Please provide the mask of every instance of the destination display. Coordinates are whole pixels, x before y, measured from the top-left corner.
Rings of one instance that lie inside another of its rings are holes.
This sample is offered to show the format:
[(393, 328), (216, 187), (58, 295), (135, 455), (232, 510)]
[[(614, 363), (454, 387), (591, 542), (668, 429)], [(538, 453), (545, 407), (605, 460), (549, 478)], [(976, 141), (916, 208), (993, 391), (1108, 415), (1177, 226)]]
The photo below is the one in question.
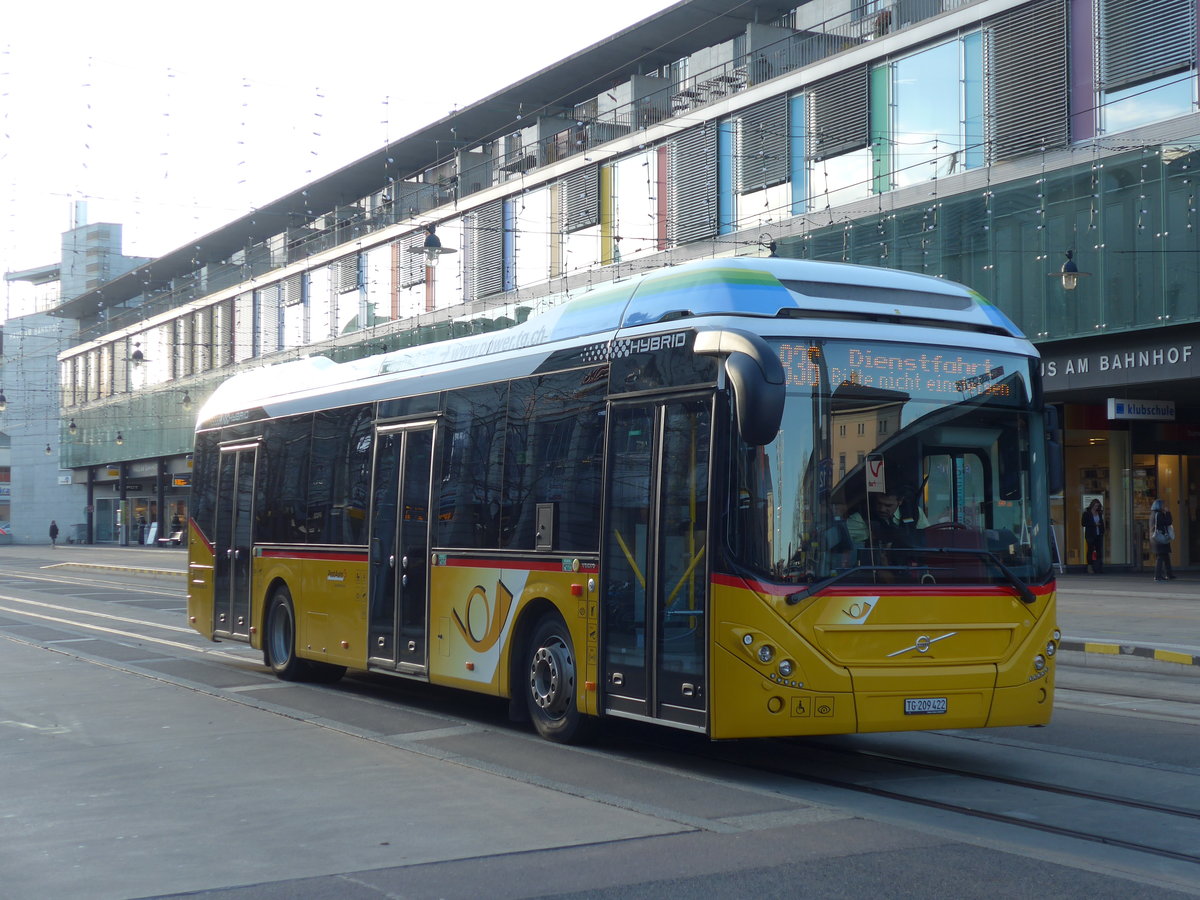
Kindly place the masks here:
[(984, 395), (989, 399), (1025, 403), (1028, 399), (1028, 362), (1023, 358), (997, 353), (852, 341), (824, 341), (820, 342), (779, 342), (778, 351), (788, 387), (825, 388), (835, 391), (848, 387), (906, 396), (910, 399), (962, 400)]

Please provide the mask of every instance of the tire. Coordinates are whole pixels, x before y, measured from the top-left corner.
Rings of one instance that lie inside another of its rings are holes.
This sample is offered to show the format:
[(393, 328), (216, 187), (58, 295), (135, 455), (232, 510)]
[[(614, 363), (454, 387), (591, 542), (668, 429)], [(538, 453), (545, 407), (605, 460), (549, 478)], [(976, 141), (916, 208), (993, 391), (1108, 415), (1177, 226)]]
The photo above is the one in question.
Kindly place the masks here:
[(267, 662), (276, 676), (283, 680), (292, 681), (307, 680), (309, 671), (306, 662), (296, 657), (295, 642), (296, 633), (294, 608), (288, 587), (282, 586), (275, 590), (270, 599), (267, 611), (264, 646)]
[(523, 686), (529, 715), (541, 737), (560, 743), (574, 743), (585, 739), (593, 732), (594, 721), (580, 712), (576, 705), (577, 675), (576, 659), (569, 631), (559, 615), (549, 614), (541, 619), (534, 629), (526, 646)]
[(296, 635), (295, 614), (290, 592), (286, 586), (279, 586), (272, 595), (267, 612), (264, 647), (267, 664), (281, 680), (332, 683), (340, 679), (346, 671), (345, 667), (299, 659), (296, 653), (295, 645)]

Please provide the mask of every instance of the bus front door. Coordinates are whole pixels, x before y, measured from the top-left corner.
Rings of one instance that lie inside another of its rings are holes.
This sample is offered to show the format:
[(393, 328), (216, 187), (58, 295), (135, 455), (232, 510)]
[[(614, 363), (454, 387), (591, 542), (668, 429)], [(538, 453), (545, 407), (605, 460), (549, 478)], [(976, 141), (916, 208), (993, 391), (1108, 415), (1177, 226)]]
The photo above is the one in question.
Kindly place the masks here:
[(420, 675), (427, 671), (428, 574), (430, 541), (429, 505), (434, 428), (431, 424), (378, 428), (372, 497), (369, 588), (369, 652), (372, 665)]
[(251, 553), (253, 536), (257, 444), (242, 444), (221, 447), (215, 524), (214, 597), (214, 633), (240, 640), (249, 640), (250, 628)]
[(613, 404), (609, 416), (608, 506), (602, 564), (604, 651), (604, 710), (613, 714), (667, 720), (702, 731), (707, 723), (707, 635), (708, 587), (707, 544), (711, 401), (710, 397), (649, 403)]

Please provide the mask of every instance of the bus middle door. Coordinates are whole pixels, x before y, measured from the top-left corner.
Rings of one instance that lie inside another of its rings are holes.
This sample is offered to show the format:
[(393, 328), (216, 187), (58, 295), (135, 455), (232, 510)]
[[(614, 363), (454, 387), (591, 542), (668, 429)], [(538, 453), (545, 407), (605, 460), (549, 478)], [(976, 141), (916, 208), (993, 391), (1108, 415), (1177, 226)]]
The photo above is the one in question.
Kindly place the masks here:
[(708, 581), (707, 546), (711, 397), (646, 402), (613, 403), (609, 413), (608, 502), (602, 560), (604, 709), (611, 714), (667, 720), (701, 731), (707, 724), (707, 641)]
[(428, 570), (430, 559), (429, 506), (434, 429), (431, 423), (378, 428), (372, 494), (369, 589), (369, 655), (371, 664), (419, 675), (427, 672)]
[(213, 632), (248, 642), (250, 633), (251, 559), (253, 536), (257, 443), (243, 444), (220, 447), (219, 484), (215, 521), (214, 614)]

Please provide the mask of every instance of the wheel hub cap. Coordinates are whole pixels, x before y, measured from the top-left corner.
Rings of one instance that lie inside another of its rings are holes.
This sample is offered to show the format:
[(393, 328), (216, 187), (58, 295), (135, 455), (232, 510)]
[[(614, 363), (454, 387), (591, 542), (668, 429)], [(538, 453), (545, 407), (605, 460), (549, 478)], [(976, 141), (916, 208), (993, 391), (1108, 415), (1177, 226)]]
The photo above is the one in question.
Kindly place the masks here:
[(570, 690), (574, 680), (572, 664), (563, 647), (558, 645), (540, 647), (533, 657), (530, 675), (530, 688), (535, 704), (549, 714), (558, 714), (564, 711), (570, 698)]

